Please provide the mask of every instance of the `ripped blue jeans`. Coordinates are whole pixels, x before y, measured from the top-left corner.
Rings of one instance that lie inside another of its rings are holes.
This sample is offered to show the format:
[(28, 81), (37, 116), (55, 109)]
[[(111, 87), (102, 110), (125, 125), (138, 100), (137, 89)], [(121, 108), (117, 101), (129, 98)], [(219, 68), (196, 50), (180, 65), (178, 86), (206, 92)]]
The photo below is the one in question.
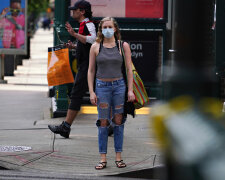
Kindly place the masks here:
[[(114, 119), (115, 114), (122, 114), (123, 116), (124, 108), (125, 95), (126, 87), (124, 79), (121, 79), (109, 82), (103, 81), (96, 79), (96, 91), (97, 99), (98, 119), (96, 123), (96, 124), (98, 128), (98, 135), (99, 153), (102, 154), (106, 154), (107, 152), (108, 138), (108, 130), (109, 126), (101, 126), (101, 124), (100, 120), (108, 120), (109, 124), (113, 125), (114, 139), (114, 144), (115, 152), (122, 152), (123, 143), (124, 125), (124, 124), (126, 120), (122, 115), (122, 123), (118, 125), (113, 122), (113, 117)], [(111, 115), (111, 110), (112, 112), (112, 118)]]

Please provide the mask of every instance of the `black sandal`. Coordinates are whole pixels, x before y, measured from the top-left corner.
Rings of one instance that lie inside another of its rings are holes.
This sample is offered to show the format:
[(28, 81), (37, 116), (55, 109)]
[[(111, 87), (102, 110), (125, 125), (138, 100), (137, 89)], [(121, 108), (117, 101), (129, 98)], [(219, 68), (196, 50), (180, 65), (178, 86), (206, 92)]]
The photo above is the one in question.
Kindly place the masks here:
[(122, 168), (126, 167), (126, 164), (122, 161), (124, 160), (119, 160), (121, 161), (115, 161), (116, 165), (118, 168)]
[(99, 162), (95, 167), (96, 170), (101, 170), (105, 168), (106, 168), (107, 162)]

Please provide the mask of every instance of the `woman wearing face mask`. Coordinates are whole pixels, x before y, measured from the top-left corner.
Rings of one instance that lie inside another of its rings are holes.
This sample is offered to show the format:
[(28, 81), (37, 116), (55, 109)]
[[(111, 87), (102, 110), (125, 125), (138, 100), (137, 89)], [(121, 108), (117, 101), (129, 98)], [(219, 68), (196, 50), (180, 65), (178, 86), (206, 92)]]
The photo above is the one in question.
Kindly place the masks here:
[[(98, 119), (96, 123), (98, 130), (98, 137), (99, 151), (101, 158), (100, 162), (95, 166), (95, 169), (100, 170), (105, 168), (107, 164), (106, 153), (107, 155), (108, 128), (110, 124), (113, 126), (114, 138), (114, 146), (116, 154), (115, 163), (118, 168), (123, 168), (127, 166), (123, 161), (121, 156), (123, 144), (124, 124), (126, 120), (126, 114), (124, 114), (124, 107), (125, 99), (130, 102), (134, 101), (135, 97), (133, 93), (133, 80), (131, 62), (131, 53), (130, 48), (128, 43), (124, 42), (123, 44), (124, 52), (125, 50), (127, 73), (127, 82), (126, 80), (125, 67), (121, 53), (120, 42), (120, 32), (117, 24), (114, 18), (108, 17), (103, 18), (99, 24), (98, 32), (96, 42), (91, 46), (89, 60), (88, 79), (88, 83), (90, 96), (90, 100), (93, 105), (97, 105), (98, 113)], [(94, 79), (96, 83), (94, 92)], [(112, 119), (111, 116), (111, 108), (112, 110)]]

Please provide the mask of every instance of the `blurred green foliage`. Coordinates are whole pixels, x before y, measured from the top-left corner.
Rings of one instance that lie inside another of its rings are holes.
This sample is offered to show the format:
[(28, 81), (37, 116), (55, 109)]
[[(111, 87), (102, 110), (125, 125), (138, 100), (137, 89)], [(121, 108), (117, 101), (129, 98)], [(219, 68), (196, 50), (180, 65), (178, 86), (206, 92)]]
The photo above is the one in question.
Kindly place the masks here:
[(46, 12), (46, 10), (49, 6), (49, 0), (28, 0), (28, 15), (35, 14), (37, 17), (40, 13), (45, 12)]

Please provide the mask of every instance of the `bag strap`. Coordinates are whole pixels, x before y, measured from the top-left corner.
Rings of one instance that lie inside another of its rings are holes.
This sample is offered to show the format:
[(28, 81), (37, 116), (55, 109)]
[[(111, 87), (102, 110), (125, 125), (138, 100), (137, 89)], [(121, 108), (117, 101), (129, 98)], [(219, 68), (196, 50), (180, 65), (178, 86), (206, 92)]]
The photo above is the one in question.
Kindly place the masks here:
[(117, 42), (115, 42), (119, 52), (120, 52), (120, 50), (118, 40), (115, 41)]
[[(125, 55), (125, 52), (123, 47), (123, 43), (125, 42), (121, 41), (120, 40), (120, 44), (122, 56), (124, 61), (126, 67)], [(132, 61), (131, 63), (132, 67), (132, 71), (136, 71), (136, 69)]]
[(121, 39), (120, 42), (120, 47), (123, 60), (125, 64), (125, 68), (126, 66), (125, 53), (124, 51), (123, 44), (124, 43)]
[(120, 46), (122, 57), (124, 65), (124, 72), (125, 70), (124, 74), (126, 78), (126, 82), (128, 82), (127, 75), (127, 69), (125, 55), (123, 46), (123, 42), (124, 43), (121, 39), (119, 43)]
[(104, 43), (100, 42), (99, 50), (99, 54), (102, 48), (103, 44)]

